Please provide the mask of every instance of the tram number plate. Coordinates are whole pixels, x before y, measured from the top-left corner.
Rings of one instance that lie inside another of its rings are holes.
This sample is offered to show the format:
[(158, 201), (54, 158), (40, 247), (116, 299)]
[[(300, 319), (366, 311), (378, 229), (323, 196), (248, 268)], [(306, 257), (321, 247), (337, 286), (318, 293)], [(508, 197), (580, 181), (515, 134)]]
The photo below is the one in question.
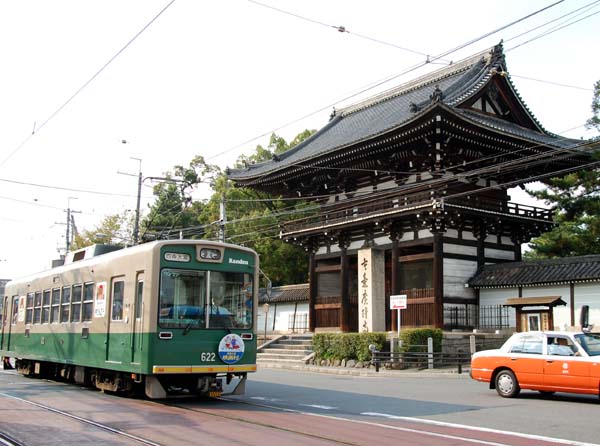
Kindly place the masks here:
[(214, 352), (210, 353), (206, 352), (202, 352), (201, 355), (201, 361), (204, 362), (214, 362), (215, 360), (216, 355)]

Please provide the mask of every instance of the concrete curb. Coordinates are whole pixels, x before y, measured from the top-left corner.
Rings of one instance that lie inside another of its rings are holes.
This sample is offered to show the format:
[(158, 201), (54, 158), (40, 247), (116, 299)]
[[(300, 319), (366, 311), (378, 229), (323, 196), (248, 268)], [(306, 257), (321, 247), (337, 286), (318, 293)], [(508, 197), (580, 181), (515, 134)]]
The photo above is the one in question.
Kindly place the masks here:
[(259, 371), (261, 368), (268, 369), (279, 369), (306, 372), (350, 376), (376, 377), (397, 378), (415, 378), (438, 377), (442, 376), (460, 379), (470, 379), (468, 367), (463, 367), (461, 375), (456, 368), (448, 369), (431, 369), (421, 370), (417, 369), (397, 370), (381, 369), (377, 373), (374, 368), (355, 368), (319, 366), (311, 365), (261, 362), (257, 364)]

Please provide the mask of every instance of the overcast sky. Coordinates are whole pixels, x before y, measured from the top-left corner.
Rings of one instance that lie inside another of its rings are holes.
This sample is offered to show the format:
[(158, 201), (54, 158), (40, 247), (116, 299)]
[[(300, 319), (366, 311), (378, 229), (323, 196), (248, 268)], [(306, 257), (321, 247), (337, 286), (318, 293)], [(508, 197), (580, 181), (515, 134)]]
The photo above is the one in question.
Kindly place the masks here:
[[(45, 269), (65, 245), (66, 208), (71, 204), (78, 229), (90, 229), (105, 216), (135, 209), (137, 179), (117, 172), (137, 174), (140, 158), (143, 176), (158, 176), (178, 164), (187, 165), (197, 154), (222, 167), (231, 166), (240, 153), (250, 154), (258, 143), (265, 145), (272, 130), (289, 140), (304, 129), (325, 126), (332, 109), (354, 102), (360, 97), (344, 100), (382, 79), (403, 73), (406, 69), (528, 15), (555, 2), (534, 0), (472, 1), (295, 0), (229, 1), (167, 0), (3, 0), (0, 18), (0, 123), (0, 278), (11, 278)], [(547, 130), (576, 138), (594, 136), (581, 127), (590, 116), (593, 83), (600, 78), (600, 12), (600, 1), (565, 0), (541, 13), (445, 57), (441, 63), (459, 60), (504, 40), (508, 69), (521, 97)], [(430, 64), (365, 93), (369, 95), (408, 81), (442, 65)], [(516, 48), (513, 48), (570, 19), (581, 21)], [(579, 12), (521, 36), (517, 36), (580, 8)], [(142, 208), (146, 210), (152, 191), (144, 187)]]

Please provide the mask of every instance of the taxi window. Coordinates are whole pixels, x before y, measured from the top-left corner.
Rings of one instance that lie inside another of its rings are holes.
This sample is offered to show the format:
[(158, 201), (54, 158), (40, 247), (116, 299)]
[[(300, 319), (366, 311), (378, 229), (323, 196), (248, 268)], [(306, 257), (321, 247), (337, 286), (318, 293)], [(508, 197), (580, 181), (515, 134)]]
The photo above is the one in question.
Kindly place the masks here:
[(573, 356), (578, 350), (574, 343), (570, 339), (565, 337), (556, 336), (554, 337), (548, 337), (548, 355), (567, 356)]
[(542, 355), (542, 350), (543, 342), (541, 336), (523, 336), (515, 341), (510, 350), (511, 353), (519, 353), (538, 354)]

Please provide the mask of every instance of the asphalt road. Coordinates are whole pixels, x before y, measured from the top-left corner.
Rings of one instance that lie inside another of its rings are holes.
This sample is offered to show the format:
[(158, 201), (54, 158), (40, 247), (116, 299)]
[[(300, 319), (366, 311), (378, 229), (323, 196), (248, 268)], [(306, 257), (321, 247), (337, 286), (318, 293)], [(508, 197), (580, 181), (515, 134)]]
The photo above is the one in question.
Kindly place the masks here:
[(298, 371), (271, 369), (261, 369), (249, 381), (244, 399), (290, 409), (311, 411), (356, 419), (377, 421), (404, 417), (485, 428), (596, 444), (600, 442), (600, 434), (596, 424), (600, 413), (600, 401), (598, 397), (584, 395), (558, 394), (548, 397), (532, 391), (522, 391), (520, 397), (511, 399), (502, 398), (486, 384), (471, 380), (467, 374), (402, 374), (382, 377), (340, 376)]
[(586, 445), (598, 443), (597, 419), (600, 408), (595, 397), (561, 395), (550, 398), (526, 391), (517, 399), (502, 399), (485, 385), (470, 380), (467, 375), (400, 374), (392, 376), (344, 376), (261, 368), (258, 373), (252, 374), (244, 396), (210, 400), (187, 399), (162, 402), (123, 398), (71, 385), (24, 377), (0, 370), (0, 433), (8, 434), (27, 446), (65, 446), (146, 444), (155, 446), (184, 445), (316, 445), (376, 445), (499, 446)]

